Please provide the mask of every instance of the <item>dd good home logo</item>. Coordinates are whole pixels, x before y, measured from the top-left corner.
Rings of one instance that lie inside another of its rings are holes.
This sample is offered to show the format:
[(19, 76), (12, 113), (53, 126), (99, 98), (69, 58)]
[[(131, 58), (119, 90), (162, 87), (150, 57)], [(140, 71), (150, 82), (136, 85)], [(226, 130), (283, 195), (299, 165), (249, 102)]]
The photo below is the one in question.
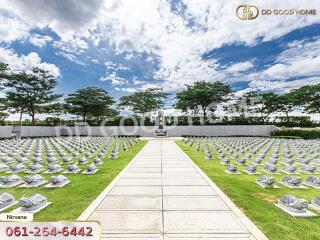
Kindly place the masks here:
[(288, 15), (294, 16), (301, 15), (317, 15), (317, 10), (315, 9), (261, 9), (260, 7), (260, 12), (257, 6), (246, 4), (241, 4), (241, 5), (237, 7), (236, 12), (237, 17), (242, 20), (251, 20), (256, 19), (261, 11), (261, 15), (265, 16)]
[(252, 20), (257, 18), (259, 14), (259, 9), (255, 6), (247, 4), (243, 4), (239, 6), (238, 6), (236, 10), (236, 14), (239, 19), (244, 20)]

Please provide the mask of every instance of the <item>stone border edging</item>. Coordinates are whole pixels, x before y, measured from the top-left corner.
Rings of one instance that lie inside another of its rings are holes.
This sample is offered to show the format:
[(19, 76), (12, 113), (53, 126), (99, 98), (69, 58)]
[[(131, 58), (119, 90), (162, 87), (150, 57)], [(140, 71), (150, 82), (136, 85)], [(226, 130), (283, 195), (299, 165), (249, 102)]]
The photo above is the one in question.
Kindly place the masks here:
[(100, 204), (105, 198), (108, 194), (114, 187), (120, 179), (124, 174), (128, 168), (132, 165), (150, 142), (147, 142), (143, 147), (130, 162), (113, 180), (103, 191), (98, 197), (93, 200), (93, 201), (89, 206), (77, 219), (79, 221), (84, 221), (88, 219), (94, 211)]
[(174, 142), (176, 146), (193, 165), (197, 170), (199, 173), (208, 183), (217, 193), (232, 211), (238, 218), (241, 222), (250, 232), (257, 240), (268, 240), (268, 239), (260, 229), (242, 212), (227, 196), (207, 175), (201, 170), (185, 152)]

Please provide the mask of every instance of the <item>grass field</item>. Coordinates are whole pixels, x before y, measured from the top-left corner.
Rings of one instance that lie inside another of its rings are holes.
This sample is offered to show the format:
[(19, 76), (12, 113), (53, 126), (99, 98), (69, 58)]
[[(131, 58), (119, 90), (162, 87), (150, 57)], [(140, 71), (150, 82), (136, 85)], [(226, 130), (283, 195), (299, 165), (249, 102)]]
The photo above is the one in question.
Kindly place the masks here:
[[(220, 164), (214, 151), (211, 149), (214, 156), (214, 160), (206, 160), (203, 150), (199, 152), (178, 140), (177, 143), (181, 148), (229, 197), (265, 234), (269, 239), (274, 240), (278, 239), (285, 240), (320, 240), (320, 218), (294, 218), (288, 215), (273, 205), (281, 197), (286, 194), (292, 194), (292, 195), (310, 200), (315, 196), (320, 195), (320, 191), (310, 187), (304, 190), (296, 189), (291, 189), (281, 185), (280, 189), (264, 189), (254, 183), (258, 176), (256, 175), (248, 175), (244, 173), (240, 175), (229, 175), (225, 173), (226, 166)], [(273, 175), (278, 182), (285, 174)], [(244, 167), (237, 166), (240, 171), (244, 169)], [(307, 175), (300, 174), (299, 176), (305, 178)]]
[[(119, 151), (119, 159), (109, 159), (109, 154), (112, 149), (112, 145), (109, 150), (109, 151), (105, 156), (103, 165), (98, 166), (99, 172), (94, 175), (84, 175), (80, 173), (74, 175), (66, 174), (66, 175), (71, 181), (71, 183), (64, 187), (59, 189), (47, 189), (42, 187), (38, 187), (33, 189), (13, 188), (15, 189), (1, 189), (0, 192), (8, 192), (14, 195), (17, 199), (21, 199), (21, 197), (28, 197), (36, 193), (40, 193), (47, 197), (49, 202), (53, 203), (41, 212), (34, 215), (34, 221), (74, 221), (89, 205), (109, 184), (119, 173), (134, 157), (146, 143), (146, 141), (140, 141), (139, 143), (130, 148), (127, 152)], [(53, 175), (41, 174), (47, 179), (48, 179)], [(17, 205), (7, 210), (4, 212), (9, 212), (17, 207)], [(22, 177), (27, 174), (16, 174)]]

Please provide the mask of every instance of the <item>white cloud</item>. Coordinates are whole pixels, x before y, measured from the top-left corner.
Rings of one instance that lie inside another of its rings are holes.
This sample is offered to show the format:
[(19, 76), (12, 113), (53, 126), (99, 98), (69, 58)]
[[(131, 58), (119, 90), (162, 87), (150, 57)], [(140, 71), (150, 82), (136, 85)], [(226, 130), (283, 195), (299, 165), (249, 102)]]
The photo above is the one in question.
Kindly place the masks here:
[[(165, 90), (174, 91), (183, 88), (185, 83), (189, 84), (199, 80), (214, 81), (218, 80), (229, 81), (229, 75), (236, 74), (252, 68), (252, 63), (248, 62), (234, 64), (225, 71), (219, 71), (219, 66), (215, 59), (207, 60), (203, 59), (204, 54), (228, 44), (243, 43), (252, 46), (259, 41), (267, 41), (278, 38), (296, 29), (320, 22), (320, 14), (313, 16), (260, 16), (254, 21), (241, 21), (235, 15), (236, 6), (243, 4), (242, 0), (227, 1), (197, 0), (180, 0), (187, 8), (178, 7), (179, 13), (173, 12), (170, 5), (171, 1), (161, 0), (91, 0), (68, 0), (62, 1), (40, 0), (4, 0), (0, 2), (0, 7), (9, 11), (16, 17), (12, 21), (17, 22), (17, 33), (10, 35), (9, 30), (4, 29), (2, 33), (0, 23), (0, 36), (4, 35), (8, 39), (24, 38), (27, 33), (29, 25), (33, 27), (42, 28), (49, 27), (61, 37), (61, 41), (54, 42), (53, 46), (60, 50), (65, 57), (77, 61), (77, 56), (89, 48), (91, 43), (96, 47), (101, 43), (107, 43), (113, 48), (116, 54), (123, 55), (126, 60), (132, 59), (134, 54), (145, 53), (147, 62), (159, 64), (154, 73), (154, 78), (159, 79), (158, 83), (152, 83), (153, 86), (162, 86)], [(271, 79), (275, 76), (280, 80), (284, 81), (287, 76), (312, 76), (315, 72), (314, 66), (319, 63), (319, 56), (312, 57), (308, 56), (308, 62), (299, 57), (293, 58), (288, 51), (274, 65), (262, 72), (243, 77), (244, 81)], [(270, 0), (262, 2), (253, 2), (261, 9), (265, 8), (276, 9), (287, 8), (296, 9), (305, 8), (309, 9), (318, 8), (318, 3), (314, 1), (292, 1), (288, 4), (277, 0)], [(299, 46), (308, 47), (304, 42), (296, 42), (289, 48), (294, 48), (298, 51)], [(106, 65), (107, 70), (116, 71), (119, 66)], [(118, 79), (114, 77), (114, 83)], [(124, 68), (119, 70), (129, 70)]]
[(30, 33), (30, 29), (38, 29), (51, 28), (61, 39), (60, 41), (56, 41), (53, 46), (67, 53), (78, 54), (83, 52), (83, 50), (88, 48), (88, 44), (86, 39), (90, 39), (95, 45), (99, 42), (98, 38), (90, 34), (89, 30), (94, 28), (95, 23), (98, 18), (99, 13), (103, 8), (103, 1), (97, 0), (85, 1), (87, 0), (70, 0), (62, 1), (40, 0), (17, 0), (15, 1), (5, 0), (0, 1), (0, 10), (10, 12), (10, 14), (2, 14), (0, 17), (0, 32), (1, 40), (6, 41), (21, 40), (29, 36), (32, 44), (41, 47), (51, 40), (49, 36), (45, 37)]
[(245, 61), (247, 62), (242, 62), (234, 64), (229, 67), (228, 67), (226, 71), (232, 73), (234, 73), (246, 71), (250, 69), (255, 65), (249, 61)]
[(254, 89), (251, 88), (244, 88), (246, 89), (242, 89), (238, 91), (237, 90), (234, 94), (234, 97), (239, 98), (243, 96), (244, 94), (248, 93)]
[(70, 61), (83, 66), (86, 66), (86, 64), (78, 59), (77, 56), (76, 56), (71, 53), (61, 51), (56, 53), (58, 54), (56, 55), (60, 55), (66, 58)]
[(138, 78), (134, 77), (132, 83), (133, 81), (133, 85), (141, 85), (147, 83), (145, 81), (137, 79)]
[(58, 41), (54, 41), (52, 45), (54, 48), (58, 49), (58, 53), (57, 54), (65, 57), (71, 61), (76, 63), (80, 65), (86, 65), (82, 61), (78, 59), (78, 55), (79, 55), (83, 54), (85, 50), (89, 48), (87, 42), (80, 37), (78, 36), (74, 36), (73, 38), (68, 41), (64, 41), (62, 40)]
[[(190, 46), (196, 46), (193, 52), (209, 50), (230, 43), (241, 42), (251, 45), (256, 43), (258, 36), (264, 40), (271, 40), (298, 28), (319, 22), (320, 16), (260, 16), (254, 21), (241, 21), (235, 15), (235, 8), (244, 1), (239, 0), (232, 1), (190, 0), (180, 0), (186, 7), (185, 12), (180, 15), (171, 11), (171, 1), (159, 0), (138, 0), (134, 1), (128, 0), (124, 1), (114, 0), (67, 0), (62, 2), (47, 0), (2, 0), (0, 6), (15, 14), (29, 24), (40, 28), (49, 27), (54, 31), (64, 40), (72, 39), (74, 35), (78, 35), (95, 40), (96, 44), (104, 37), (114, 43), (118, 52), (130, 52), (135, 51), (148, 53), (152, 52), (161, 53), (162, 49), (173, 44), (182, 43), (181, 47)], [(317, 9), (318, 5), (315, 1), (302, 1), (290, 2), (290, 5), (274, 0), (256, 4), (260, 8), (285, 8), (300, 9), (300, 7)]]
[(310, 42), (300, 41), (299, 42), (295, 41), (288, 44), (288, 49), (283, 52), (278, 56), (276, 60), (276, 64), (270, 67), (263, 72), (262, 78), (267, 79), (287, 79), (293, 77), (309, 76), (320, 75), (320, 68), (319, 70), (320, 62), (320, 38)]
[(99, 63), (101, 62), (97, 59), (92, 59), (91, 61), (94, 63), (98, 64)]
[(137, 89), (130, 87), (126, 87), (128, 88), (124, 88), (124, 91), (129, 93), (133, 93), (137, 91)]
[(115, 87), (115, 90), (129, 93), (133, 93), (137, 91), (137, 89), (130, 87), (123, 88)]
[(99, 0), (68, 0), (62, 1), (40, 0), (17, 0), (13, 1), (9, 0), (1, 0), (0, 7), (9, 10), (24, 20), (31, 25), (40, 28), (50, 27), (54, 31), (64, 40), (72, 38), (75, 33), (85, 34), (88, 29), (92, 26), (99, 13), (103, 8), (103, 1)]
[(121, 85), (126, 83), (126, 79), (118, 76), (116, 72), (111, 72), (113, 73), (107, 73), (105, 77), (102, 77), (98, 80), (103, 81), (109, 81), (113, 84), (111, 85)]
[(250, 87), (262, 90), (274, 90), (286, 92), (290, 91), (292, 89), (307, 85), (316, 84), (320, 83), (320, 38), (309, 41), (294, 41), (287, 44), (287, 49), (280, 54), (275, 60), (274, 64), (263, 70), (246, 75), (241, 78), (245, 81), (250, 81)]
[(251, 81), (249, 85), (251, 90), (255, 89), (263, 91), (268, 91), (272, 90), (273, 91), (277, 91), (286, 93), (291, 91), (293, 89), (299, 88), (306, 85), (312, 85), (319, 84), (320, 82), (320, 77), (308, 77), (310, 78), (305, 78), (297, 80), (293, 80), (289, 81), (288, 80), (284, 80), (276, 81), (278, 80), (269, 81), (265, 80)]
[[(121, 1), (118, 6), (104, 15), (99, 23), (99, 28), (104, 34), (104, 38), (114, 46), (117, 53), (139, 53), (143, 52), (154, 56), (159, 63), (159, 69), (155, 73), (155, 77), (164, 80), (158, 84), (170, 90), (180, 89), (186, 83), (191, 83), (197, 80), (208, 80), (212, 81), (224, 79), (223, 74), (216, 70), (217, 65), (202, 59), (203, 54), (227, 44), (238, 43), (244, 43), (248, 45), (256, 45), (258, 37), (263, 41), (275, 39), (295, 29), (319, 22), (320, 16), (261, 16), (254, 21), (241, 21), (235, 15), (235, 9), (242, 1), (181, 0), (186, 6), (186, 11), (181, 16), (172, 11), (168, 1), (154, 0), (140, 0), (138, 1)], [(279, 8), (288, 7), (288, 5), (275, 0), (257, 4), (261, 8)], [(318, 8), (317, 3), (304, 1), (290, 3), (290, 8)], [(246, 65), (236, 65), (231, 67), (230, 71), (248, 69), (252, 66), (247, 61)]]
[(13, 16), (6, 12), (0, 10), (0, 41), (9, 42), (11, 42), (19, 39), (23, 39), (28, 36), (30, 28), (30, 26), (25, 22), (16, 16)]
[(32, 52), (27, 55), (19, 55), (15, 53), (12, 49), (2, 48), (0, 48), (0, 62), (3, 62), (9, 64), (9, 65), (12, 70), (22, 71), (28, 71), (32, 69), (34, 67), (38, 67), (44, 70), (46, 70), (56, 77), (60, 76), (60, 71), (58, 67), (56, 65), (48, 63), (42, 61), (38, 54), (34, 52)]
[(107, 61), (106, 63), (105, 61), (105, 66), (107, 70), (120, 71), (125, 71), (129, 70), (129, 68), (119, 63), (115, 63), (111, 61)]
[[(138, 89), (143, 91), (148, 89), (151, 88), (161, 88), (161, 85), (157, 83), (158, 84), (152, 83), (148, 83), (144, 84)], [(165, 88), (162, 88), (166, 90), (164, 91), (169, 91)]]
[(125, 58), (127, 61), (131, 60), (134, 56), (134, 54), (130, 53), (131, 54), (126, 54)]
[(53, 40), (52, 37), (51, 37), (47, 35), (43, 35), (35, 34), (29, 37), (30, 44), (31, 43), (36, 46), (40, 47), (40, 48), (45, 46), (45, 45)]
[(68, 41), (62, 41), (64, 40), (56, 41), (53, 43), (53, 47), (65, 52), (75, 54), (80, 54), (84, 52), (84, 50), (88, 49), (88, 45), (86, 41), (80, 37), (78, 36), (74, 36), (73, 38)]

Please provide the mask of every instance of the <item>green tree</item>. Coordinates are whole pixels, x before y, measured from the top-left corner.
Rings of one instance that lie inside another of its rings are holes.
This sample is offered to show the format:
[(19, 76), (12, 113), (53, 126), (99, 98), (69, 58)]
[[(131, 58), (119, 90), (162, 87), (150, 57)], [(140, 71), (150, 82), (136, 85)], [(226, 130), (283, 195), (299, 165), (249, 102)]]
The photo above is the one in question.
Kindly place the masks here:
[(255, 92), (253, 91), (251, 91), (244, 94), (240, 97), (236, 97), (230, 100), (224, 108), (226, 111), (233, 114), (234, 113), (239, 113), (240, 117), (244, 120), (247, 116), (247, 114), (250, 114), (254, 112), (254, 108), (253, 103), (255, 98), (254, 96)]
[(163, 92), (161, 88), (149, 88), (148, 90), (136, 92), (128, 96), (124, 96), (120, 98), (120, 101), (119, 106), (122, 108), (128, 108), (132, 111), (137, 114), (141, 114), (143, 117), (147, 113), (158, 110), (164, 106), (164, 101), (168, 95), (168, 94)]
[(5, 121), (9, 116), (9, 114), (5, 112), (0, 112), (0, 123), (1, 125), (5, 125)]
[(10, 101), (4, 101), (8, 108), (12, 111), (23, 113), (27, 113), (31, 116), (32, 120), (32, 125), (36, 124), (35, 123), (35, 115), (39, 113), (45, 113), (45, 109), (56, 102), (62, 95), (54, 94), (53, 91), (57, 84), (55, 77), (47, 71), (36, 67), (32, 69), (32, 73), (21, 72), (19, 73), (13, 74), (5, 81), (4, 86), (9, 88), (9, 91), (7, 91), (6, 96)]
[(45, 120), (46, 124), (50, 126), (54, 126), (58, 125), (61, 121), (61, 119), (57, 117), (47, 117)]
[(214, 112), (216, 108), (217, 104), (222, 102), (227, 101), (229, 96), (233, 91), (230, 85), (226, 85), (221, 82), (213, 82), (199, 81), (191, 85), (186, 85), (187, 89), (177, 93), (177, 101), (174, 108), (181, 110), (185, 112), (189, 109), (192, 110), (195, 114), (199, 114), (199, 107), (202, 112), (205, 118), (208, 112)]
[[(4, 81), (6, 81), (9, 77), (10, 79), (10, 72), (9, 74), (10, 70), (8, 64), (7, 64), (0, 62), (0, 90), (3, 90), (3, 85)], [(0, 108), (3, 109), (4, 109), (4, 104), (5, 100), (4, 98), (0, 98)]]
[(54, 117), (58, 118), (63, 114), (67, 113), (66, 107), (64, 103), (58, 102), (55, 103), (50, 105), (49, 105), (45, 107), (44, 106), (44, 111), (49, 114), (53, 115)]
[(69, 94), (65, 100), (66, 104), (66, 108), (69, 113), (82, 116), (82, 122), (86, 122), (88, 116), (93, 116), (97, 117), (115, 113), (112, 109), (111, 106), (114, 102), (113, 98), (103, 89), (95, 87), (88, 87), (83, 89), (78, 89), (75, 93)]
[(28, 103), (24, 97), (19, 94), (17, 94), (14, 92), (9, 92), (5, 93), (5, 98), (2, 98), (1, 100), (3, 107), (3, 109), (12, 114), (19, 114), (19, 120), (20, 124), (22, 124), (22, 120), (23, 114), (28, 114)]
[(311, 114), (314, 113), (320, 113), (320, 84), (316, 84), (318, 85), (308, 85), (292, 91), (291, 94), (292, 94), (296, 104), (300, 104), (298, 105), (304, 107), (306, 112)]
[(278, 111), (280, 107), (279, 104), (279, 95), (276, 94), (272, 92), (251, 92), (249, 96), (251, 98), (253, 111), (254, 112), (259, 114), (263, 121), (266, 121), (269, 116), (273, 113)]
[(296, 109), (299, 104), (298, 105), (297, 100), (292, 92), (278, 96), (278, 110), (286, 115), (287, 122), (288, 121), (290, 120), (289, 115), (294, 109)]
[(8, 64), (7, 64), (0, 62), (0, 79), (7, 79), (10, 75), (9, 71), (10, 71)]
[(48, 125), (58, 125), (58, 123), (62, 123), (64, 121), (61, 121), (60, 116), (63, 114), (67, 113), (65, 106), (65, 104), (60, 102), (57, 102), (55, 103), (45, 107), (44, 110), (45, 113), (52, 115), (52, 116), (46, 118), (45, 121)]

